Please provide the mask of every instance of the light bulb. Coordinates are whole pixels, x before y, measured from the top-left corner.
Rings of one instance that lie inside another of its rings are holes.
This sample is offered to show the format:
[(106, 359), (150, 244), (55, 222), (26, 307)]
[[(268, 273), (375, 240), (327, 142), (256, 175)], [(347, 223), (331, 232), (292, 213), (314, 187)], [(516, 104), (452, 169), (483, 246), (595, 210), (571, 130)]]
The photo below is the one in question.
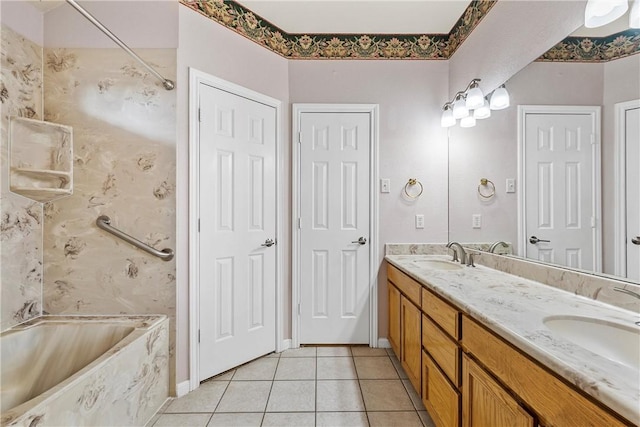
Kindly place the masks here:
[(469, 111), (467, 107), (466, 108), (466, 103), (462, 93), (458, 93), (453, 104), (453, 117), (456, 119), (461, 119), (465, 117), (469, 116)]
[(477, 82), (475, 78), (470, 85), (469, 89), (466, 92), (466, 105), (467, 109), (472, 110), (478, 108), (482, 106), (484, 101), (484, 95)]
[(631, 6), (631, 10), (629, 14), (629, 27), (632, 28), (636, 29), (640, 29), (640, 0), (635, 0)]
[(484, 97), (483, 100), (484, 101), (482, 106), (474, 110), (473, 115), (474, 119), (485, 119), (490, 117), (491, 115), (491, 110), (488, 102)]
[(509, 95), (504, 85), (502, 85), (494, 91), (491, 96), (490, 103), (490, 110), (501, 110), (507, 108), (510, 104)]
[(460, 127), (464, 128), (468, 128), (473, 127), (476, 125), (476, 119), (472, 116), (468, 116), (460, 120)]
[(453, 113), (450, 106), (446, 105), (444, 108), (441, 118), (441, 126), (444, 127), (450, 127), (455, 125), (457, 120), (453, 117)]
[(588, 0), (585, 10), (585, 16), (584, 25), (588, 28), (594, 28), (606, 25), (614, 21), (623, 15), (628, 10), (628, 0)]

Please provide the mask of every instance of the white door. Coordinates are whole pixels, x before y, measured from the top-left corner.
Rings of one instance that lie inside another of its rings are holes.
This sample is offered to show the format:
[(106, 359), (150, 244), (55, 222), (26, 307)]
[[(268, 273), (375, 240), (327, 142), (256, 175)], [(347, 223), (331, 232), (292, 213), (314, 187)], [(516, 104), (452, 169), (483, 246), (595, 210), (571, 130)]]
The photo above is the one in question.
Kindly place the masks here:
[(627, 271), (627, 278), (640, 283), (640, 168), (640, 108), (625, 109), (626, 169), (626, 201), (627, 237), (626, 241)]
[(546, 262), (599, 272), (601, 268), (599, 244), (600, 211), (599, 202), (599, 137), (596, 133), (596, 121), (593, 113), (528, 112), (524, 120), (524, 133), (525, 225), (526, 229), (525, 242), (526, 257)]
[(275, 350), (275, 298), (276, 250), (269, 242), (275, 239), (276, 227), (276, 174), (275, 165), (276, 143), (276, 113), (275, 108), (201, 83), (200, 87), (199, 160), (200, 275), (199, 290), (199, 318), (200, 340), (199, 346), (200, 376), (202, 380)]
[(370, 195), (371, 114), (367, 113), (320, 113), (302, 112), (300, 120), (300, 248), (300, 344), (369, 343)]

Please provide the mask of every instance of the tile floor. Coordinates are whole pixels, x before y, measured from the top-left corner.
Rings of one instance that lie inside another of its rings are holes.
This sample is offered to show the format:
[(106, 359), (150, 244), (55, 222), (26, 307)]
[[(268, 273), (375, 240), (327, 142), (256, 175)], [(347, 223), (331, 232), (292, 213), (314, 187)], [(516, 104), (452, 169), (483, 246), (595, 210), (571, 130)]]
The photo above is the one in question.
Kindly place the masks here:
[(167, 403), (151, 421), (147, 427), (234, 426), (372, 426), (433, 427), (433, 423), (402, 369), (398, 360), (390, 349), (374, 349), (366, 347), (305, 347), (268, 355), (206, 381), (196, 391)]

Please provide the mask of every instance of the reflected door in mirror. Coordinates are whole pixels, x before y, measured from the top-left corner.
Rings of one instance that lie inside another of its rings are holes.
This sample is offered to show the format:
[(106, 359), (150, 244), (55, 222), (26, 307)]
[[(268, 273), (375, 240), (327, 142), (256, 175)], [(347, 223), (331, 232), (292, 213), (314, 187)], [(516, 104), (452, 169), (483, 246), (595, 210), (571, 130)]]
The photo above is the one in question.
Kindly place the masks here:
[(627, 278), (640, 282), (640, 174), (639, 170), (640, 164), (640, 108), (633, 108), (625, 111), (626, 167), (626, 199), (627, 237), (626, 241), (627, 257)]

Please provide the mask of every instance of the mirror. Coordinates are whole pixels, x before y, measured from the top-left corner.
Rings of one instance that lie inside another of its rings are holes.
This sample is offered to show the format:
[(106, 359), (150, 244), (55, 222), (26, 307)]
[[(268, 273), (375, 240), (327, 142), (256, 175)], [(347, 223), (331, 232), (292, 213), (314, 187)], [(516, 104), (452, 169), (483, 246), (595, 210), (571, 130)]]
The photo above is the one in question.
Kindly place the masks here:
[[(610, 37), (607, 44), (600, 44), (592, 37), (605, 37), (606, 33), (585, 33), (583, 29), (573, 34), (584, 41), (549, 54), (557, 58), (580, 54), (582, 62), (574, 61), (568, 62), (534, 61), (505, 82), (511, 98), (511, 106), (506, 110), (493, 111), (490, 118), (477, 121), (477, 126), (470, 128), (453, 127), (449, 129), (449, 240), (488, 243), (501, 240), (513, 243), (514, 255), (536, 256), (536, 260), (559, 262), (555, 258), (536, 254), (528, 240), (535, 234), (540, 241), (539, 246), (550, 237), (540, 234), (519, 232), (519, 228), (526, 229), (526, 224), (519, 224), (523, 211), (519, 196), (529, 184), (526, 177), (519, 179), (519, 154), (518, 105), (549, 106), (600, 106), (600, 150), (601, 172), (594, 174), (594, 180), (600, 175), (601, 213), (598, 225), (601, 229), (601, 266), (594, 265), (592, 271), (613, 276), (620, 268), (616, 249), (620, 244), (616, 237), (616, 221), (623, 217), (616, 209), (618, 198), (615, 193), (621, 188), (616, 156), (615, 121), (616, 103), (640, 99), (640, 53), (623, 57), (625, 48), (638, 52), (638, 45), (625, 44), (627, 39)], [(627, 15), (612, 24), (615, 32), (626, 31), (619, 26), (628, 23)], [(622, 55), (622, 57), (604, 62), (593, 61), (599, 55)], [(488, 179), (495, 187), (495, 196), (485, 198), (491, 187), (482, 184), (481, 179)], [(637, 206), (640, 190), (628, 201)], [(569, 184), (563, 181), (555, 189), (558, 193)], [(515, 192), (509, 189), (508, 180), (515, 180)], [(541, 207), (526, 208), (537, 216)], [(617, 277), (638, 284), (640, 279)], [(550, 230), (549, 235), (558, 238), (557, 230)], [(640, 31), (631, 29), (633, 35), (637, 39)], [(585, 175), (584, 168), (572, 176)], [(585, 269), (578, 261), (574, 266), (579, 269)], [(568, 203), (569, 197), (560, 199), (560, 203)], [(571, 261), (563, 260), (562, 265), (571, 265)]]

